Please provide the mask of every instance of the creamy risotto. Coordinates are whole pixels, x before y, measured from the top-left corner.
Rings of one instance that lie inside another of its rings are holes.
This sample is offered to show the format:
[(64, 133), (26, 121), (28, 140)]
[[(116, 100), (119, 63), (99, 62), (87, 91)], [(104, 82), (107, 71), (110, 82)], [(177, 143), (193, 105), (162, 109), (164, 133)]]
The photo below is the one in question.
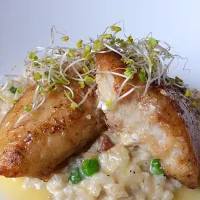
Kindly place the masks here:
[[(39, 189), (43, 187), (47, 187), (48, 191), (53, 195), (53, 199), (58, 200), (72, 199), (81, 200), (92, 200), (99, 199), (103, 200), (126, 199), (135, 199), (139, 200), (146, 199), (158, 199), (169, 200), (174, 198), (173, 193), (175, 189), (181, 187), (180, 183), (163, 175), (152, 175), (149, 171), (150, 161), (153, 159), (150, 153), (144, 146), (136, 144), (129, 134), (123, 133), (118, 134), (107, 131), (105, 134), (110, 137), (115, 146), (107, 151), (99, 153), (97, 151), (100, 139), (94, 143), (90, 150), (82, 154), (82, 158), (90, 158), (98, 156), (98, 159), (101, 167), (100, 171), (91, 177), (84, 179), (80, 184), (74, 185), (69, 182), (70, 172), (69, 167), (65, 168), (58, 173), (52, 176), (52, 178), (46, 183), (43, 182), (37, 179), (26, 178), (23, 188), (32, 187)], [(71, 158), (70, 162), (71, 166), (80, 162), (80, 157), (75, 158)]]

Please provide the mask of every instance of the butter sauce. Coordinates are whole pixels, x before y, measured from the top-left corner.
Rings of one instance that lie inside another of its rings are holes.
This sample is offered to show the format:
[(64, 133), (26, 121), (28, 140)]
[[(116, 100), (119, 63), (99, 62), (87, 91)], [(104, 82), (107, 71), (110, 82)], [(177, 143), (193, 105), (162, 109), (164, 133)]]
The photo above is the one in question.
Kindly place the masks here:
[[(0, 177), (0, 199), (3, 200), (47, 200), (51, 200), (51, 195), (45, 190), (27, 189), (23, 189), (22, 186), (23, 178), (19, 178), (14, 181), (12, 179), (8, 179), (3, 177)], [(174, 200), (189, 200), (187, 199), (194, 200), (199, 200), (200, 198), (200, 188), (194, 190), (188, 189), (184, 187), (184, 188), (179, 189), (176, 193), (176, 198), (175, 196)]]

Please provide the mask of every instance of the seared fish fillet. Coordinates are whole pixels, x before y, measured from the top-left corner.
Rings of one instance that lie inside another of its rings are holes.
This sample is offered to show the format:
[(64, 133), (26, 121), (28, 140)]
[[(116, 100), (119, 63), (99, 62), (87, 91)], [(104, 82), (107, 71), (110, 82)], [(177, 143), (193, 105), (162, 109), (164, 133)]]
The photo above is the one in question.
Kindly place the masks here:
[[(133, 84), (140, 87), (131, 94), (120, 101), (111, 109), (105, 110), (108, 125), (113, 129), (119, 131), (125, 131), (130, 133), (136, 144), (146, 144), (148, 148), (155, 158), (161, 159), (162, 167), (166, 175), (172, 177), (180, 182), (190, 188), (196, 188), (198, 183), (200, 158), (200, 116), (197, 111), (184, 96), (179, 88), (171, 86), (164, 86), (160, 87), (152, 86), (148, 89), (146, 96), (142, 96), (144, 91), (144, 84), (142, 83), (135, 77), (129, 83)], [(99, 100), (102, 105), (103, 109), (105, 109), (105, 102), (115, 99), (117, 95), (117, 92), (124, 80), (122, 77), (106, 73), (102, 73), (102, 71), (113, 71), (123, 74), (126, 65), (120, 60), (120, 56), (112, 52), (111, 53), (99, 54), (96, 55), (96, 67), (99, 72), (96, 78), (98, 89)], [(130, 84), (125, 86), (121, 93), (121, 95), (125, 94), (132, 87)]]
[[(92, 92), (88, 97), (81, 109), (71, 110), (69, 101), (66, 97), (62, 88), (59, 88), (55, 91), (49, 93), (45, 102), (36, 112), (24, 118), (16, 129), (14, 127), (16, 122), (21, 115), (24, 114), (24, 106), (32, 103), (35, 87), (31, 87), (15, 105), (9, 112), (0, 125), (0, 175), (3, 175), (7, 177), (21, 177), (25, 176), (43, 178), (49, 175), (55, 167), (68, 157), (79, 149), (90, 140), (95, 138), (104, 130), (105, 126), (104, 120), (102, 120), (102, 113), (96, 110), (96, 96)], [(83, 99), (78, 96), (80, 86), (76, 86), (75, 89), (76, 98), (73, 100), (79, 102)]]

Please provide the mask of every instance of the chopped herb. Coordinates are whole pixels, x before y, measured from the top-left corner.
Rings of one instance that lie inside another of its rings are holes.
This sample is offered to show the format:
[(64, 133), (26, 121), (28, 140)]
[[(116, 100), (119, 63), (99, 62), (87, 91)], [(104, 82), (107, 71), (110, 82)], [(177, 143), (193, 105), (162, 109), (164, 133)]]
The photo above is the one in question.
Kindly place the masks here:
[(79, 168), (74, 168), (76, 169), (73, 169), (70, 175), (70, 182), (73, 184), (77, 184), (81, 182), (83, 178), (82, 179), (81, 173)]
[(14, 95), (16, 93), (17, 89), (16, 87), (12, 86), (10, 89), (10, 90)]
[(161, 167), (160, 160), (161, 159), (153, 159), (151, 162), (150, 167), (150, 171), (152, 174), (159, 175), (163, 175), (164, 173), (164, 172)]

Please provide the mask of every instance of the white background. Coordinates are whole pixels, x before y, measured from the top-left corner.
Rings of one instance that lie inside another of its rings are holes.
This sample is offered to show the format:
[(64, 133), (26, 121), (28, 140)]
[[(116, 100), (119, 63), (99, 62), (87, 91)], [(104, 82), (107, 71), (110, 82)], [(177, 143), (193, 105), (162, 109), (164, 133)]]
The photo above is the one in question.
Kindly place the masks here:
[(138, 38), (145, 37), (149, 32), (153, 32), (153, 37), (166, 41), (171, 44), (180, 55), (189, 59), (187, 66), (191, 72), (182, 70), (183, 66), (182, 60), (177, 68), (174, 64), (171, 70), (174, 74), (178, 74), (193, 86), (200, 88), (200, 71), (199, 67), (200, 59), (200, 0), (108, 0), (70, 0), (72, 1), (64, 0), (0, 0), (0, 74), (9, 73), (14, 65), (18, 65), (17, 70), (13, 73), (19, 73), (19, 68), (23, 66), (23, 61), (28, 52), (38, 46), (48, 46), (50, 41), (50, 29), (53, 24), (58, 30), (64, 32), (71, 37), (72, 41), (75, 42), (81, 38), (94, 37), (108, 26), (123, 19), (125, 23), (126, 34), (132, 34), (134, 38)]

